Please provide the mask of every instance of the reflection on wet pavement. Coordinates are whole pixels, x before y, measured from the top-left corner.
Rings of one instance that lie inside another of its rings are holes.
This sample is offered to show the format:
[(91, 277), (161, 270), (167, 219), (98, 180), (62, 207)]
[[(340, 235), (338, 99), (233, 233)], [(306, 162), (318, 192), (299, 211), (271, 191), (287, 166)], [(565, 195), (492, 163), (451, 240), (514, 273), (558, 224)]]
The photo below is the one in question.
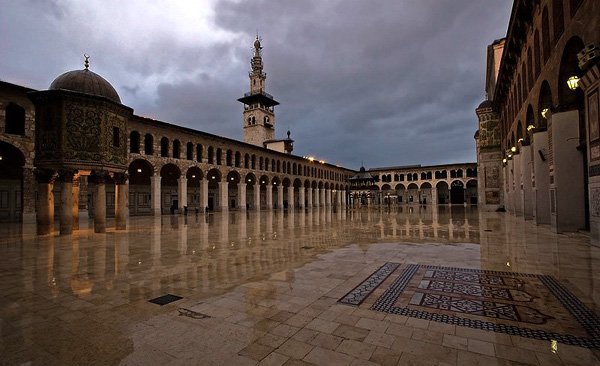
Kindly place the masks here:
[[(337, 302), (387, 262), (402, 264), (397, 271), (413, 263), (421, 267), (402, 303), (429, 311), (448, 303), (440, 300), (432, 286), (451, 286), (455, 294), (459, 280), (427, 278), (426, 265), (551, 276), (592, 311), (598, 312), (600, 270), (599, 247), (583, 234), (556, 235), (548, 229), (501, 213), (483, 213), (468, 207), (412, 207), (391, 211), (317, 209), (302, 211), (233, 212), (194, 216), (133, 217), (126, 230), (96, 234), (82, 222), (80, 231), (70, 236), (35, 236), (32, 228), (0, 224), (0, 319), (2, 364), (74, 364), (292, 364), (297, 360), (318, 364), (349, 364), (365, 361), (382, 364), (405, 364), (426, 357), (433, 364), (478, 364), (519, 362), (529, 364), (595, 364), (595, 351), (558, 342), (554, 352), (551, 342), (373, 310), (369, 308), (399, 274), (390, 275), (363, 305), (353, 306)], [(566, 316), (563, 308), (545, 292), (533, 291), (537, 311), (553, 318)], [(147, 301), (168, 294), (183, 298), (162, 306)], [(566, 333), (571, 327), (576, 336), (586, 336), (572, 318), (562, 323)], [(513, 293), (496, 291), (496, 296), (519, 296), (519, 292), (506, 286)], [(478, 283), (468, 291), (489, 291)], [(437, 298), (435, 304), (424, 302), (426, 296)], [(507, 319), (485, 319), (499, 324)], [(515, 326), (525, 326), (514, 317)]]

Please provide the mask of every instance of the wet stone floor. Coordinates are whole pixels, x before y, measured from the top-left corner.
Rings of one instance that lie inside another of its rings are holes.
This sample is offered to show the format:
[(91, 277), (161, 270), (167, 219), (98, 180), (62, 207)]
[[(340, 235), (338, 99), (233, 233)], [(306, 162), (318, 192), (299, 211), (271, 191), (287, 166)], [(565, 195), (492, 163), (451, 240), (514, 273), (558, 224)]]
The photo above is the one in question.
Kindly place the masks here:
[(312, 210), (214, 213), (188, 216), (134, 217), (128, 221), (128, 230), (94, 234), (86, 220), (81, 219), (80, 230), (70, 236), (35, 236), (35, 227), (0, 223), (0, 365), (14, 365), (496, 365), (600, 365), (600, 246), (583, 233), (553, 234), (549, 228), (503, 213), (484, 213), (468, 207), (411, 207), (378, 210)]

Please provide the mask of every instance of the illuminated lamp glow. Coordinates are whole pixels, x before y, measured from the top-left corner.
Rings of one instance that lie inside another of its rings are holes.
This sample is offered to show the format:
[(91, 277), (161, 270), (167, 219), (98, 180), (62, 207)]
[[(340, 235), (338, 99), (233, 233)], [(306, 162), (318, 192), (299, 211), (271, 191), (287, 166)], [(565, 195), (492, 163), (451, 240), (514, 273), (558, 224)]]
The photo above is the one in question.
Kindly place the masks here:
[(549, 108), (543, 108), (541, 112), (542, 117), (546, 119), (547, 117), (548, 111), (549, 113)]
[(512, 148), (511, 146), (511, 152), (513, 152), (513, 153), (517, 151), (517, 149), (514, 145)]
[(568, 89), (574, 90), (578, 88), (579, 81), (580, 79), (579, 77), (574, 75), (574, 76), (569, 77), (569, 78), (567, 81), (567, 86), (570, 88)]

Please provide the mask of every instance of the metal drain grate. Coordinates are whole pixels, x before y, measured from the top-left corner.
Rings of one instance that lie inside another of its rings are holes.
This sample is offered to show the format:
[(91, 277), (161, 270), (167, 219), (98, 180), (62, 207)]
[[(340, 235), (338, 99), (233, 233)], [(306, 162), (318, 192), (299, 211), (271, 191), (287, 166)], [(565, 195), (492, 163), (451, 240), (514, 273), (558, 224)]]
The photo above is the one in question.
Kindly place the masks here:
[(183, 298), (183, 297), (175, 295), (169, 294), (168, 294), (149, 300), (149, 302), (160, 305), (162, 306), (179, 300)]

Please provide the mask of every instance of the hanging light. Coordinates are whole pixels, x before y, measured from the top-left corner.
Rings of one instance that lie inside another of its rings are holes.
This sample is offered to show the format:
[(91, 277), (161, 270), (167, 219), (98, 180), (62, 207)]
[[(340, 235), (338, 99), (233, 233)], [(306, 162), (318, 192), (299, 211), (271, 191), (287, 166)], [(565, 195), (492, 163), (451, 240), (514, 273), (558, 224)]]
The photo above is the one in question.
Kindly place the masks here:
[(192, 175), (192, 178), (196, 178), (196, 175)]
[(527, 126), (527, 131), (529, 132), (535, 129), (535, 126), (532, 124), (531, 124)]
[(510, 150), (512, 151), (510, 152), (514, 152), (513, 153), (517, 151), (517, 148), (514, 146), (512, 146)]
[(524, 141), (524, 137), (523, 139), (522, 137), (518, 139), (517, 142), (518, 143), (520, 143)]
[(505, 165), (507, 163), (507, 159), (505, 158), (504, 157), (502, 161)]
[(0, 155), (0, 162), (3, 158), (2, 155), (1, 157)]
[[(142, 171), (141, 167), (140, 169), (139, 167), (137, 170), (138, 173), (141, 173)], [(1, 161), (1, 157), (0, 159)]]
[(545, 119), (547, 118), (547, 115), (549, 111), (549, 108), (545, 107), (547, 108), (543, 108), (541, 112), (542, 117)]
[(567, 81), (567, 86), (570, 88), (568, 89), (574, 90), (578, 88), (578, 84), (580, 79), (579, 77), (574, 75), (574, 76), (569, 77)]

